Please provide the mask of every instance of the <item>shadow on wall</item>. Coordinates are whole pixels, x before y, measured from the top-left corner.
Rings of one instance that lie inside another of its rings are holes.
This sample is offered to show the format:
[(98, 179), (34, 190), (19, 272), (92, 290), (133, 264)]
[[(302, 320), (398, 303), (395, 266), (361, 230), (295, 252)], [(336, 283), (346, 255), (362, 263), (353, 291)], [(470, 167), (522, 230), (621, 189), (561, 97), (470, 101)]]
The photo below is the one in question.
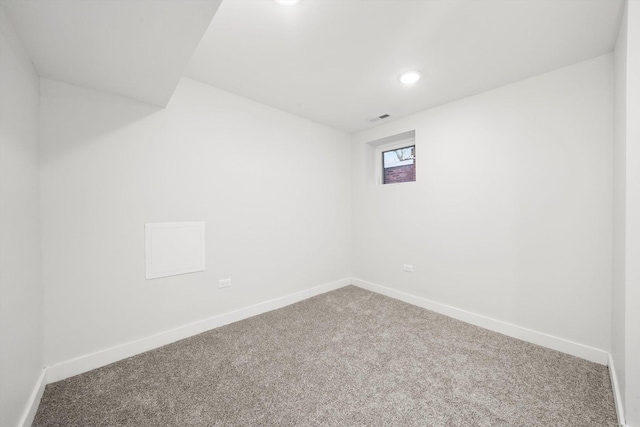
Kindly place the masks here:
[[(119, 96), (79, 87), (56, 81), (41, 78), (41, 109), (47, 114), (40, 114), (41, 128), (47, 129), (47, 134), (40, 137), (45, 142), (41, 148), (43, 165), (74, 150), (84, 148), (90, 145), (92, 141), (96, 141), (115, 131), (132, 125), (136, 122), (150, 117), (164, 111), (163, 108)], [(55, 108), (47, 108), (48, 101), (55, 98)], [(155, 124), (159, 127), (164, 127), (162, 119)], [(79, 111), (78, 106), (84, 104), (85, 108)], [(72, 133), (68, 131), (74, 129)]]

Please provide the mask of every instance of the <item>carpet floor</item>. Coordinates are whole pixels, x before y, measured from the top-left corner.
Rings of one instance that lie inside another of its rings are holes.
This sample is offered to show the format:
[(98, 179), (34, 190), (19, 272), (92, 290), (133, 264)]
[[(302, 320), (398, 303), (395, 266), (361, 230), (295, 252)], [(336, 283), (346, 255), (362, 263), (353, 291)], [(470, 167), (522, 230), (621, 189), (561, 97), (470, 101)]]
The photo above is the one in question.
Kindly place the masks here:
[(265, 314), (234, 323), (46, 386), (33, 426), (317, 426), (617, 426), (608, 367), (508, 337), (350, 285)]

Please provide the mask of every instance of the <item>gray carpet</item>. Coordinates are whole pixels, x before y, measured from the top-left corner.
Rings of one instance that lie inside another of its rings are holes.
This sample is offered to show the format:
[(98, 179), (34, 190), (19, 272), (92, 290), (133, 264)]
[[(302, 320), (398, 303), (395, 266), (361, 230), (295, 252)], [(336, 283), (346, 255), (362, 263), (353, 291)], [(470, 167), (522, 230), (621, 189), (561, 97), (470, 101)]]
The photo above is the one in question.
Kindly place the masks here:
[(57, 383), (47, 386), (33, 425), (40, 426), (456, 426), (617, 426), (608, 368), (483, 329), (361, 289), (349, 286), (284, 308), (222, 327)]

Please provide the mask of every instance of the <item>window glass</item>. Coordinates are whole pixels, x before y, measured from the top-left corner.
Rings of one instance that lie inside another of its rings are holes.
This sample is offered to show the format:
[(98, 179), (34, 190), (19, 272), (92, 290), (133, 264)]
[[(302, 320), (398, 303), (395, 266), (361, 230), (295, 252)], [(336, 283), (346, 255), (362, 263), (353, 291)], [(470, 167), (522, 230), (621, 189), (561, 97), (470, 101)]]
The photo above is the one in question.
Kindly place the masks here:
[(383, 184), (407, 182), (415, 181), (415, 146), (409, 146), (382, 152), (383, 174)]

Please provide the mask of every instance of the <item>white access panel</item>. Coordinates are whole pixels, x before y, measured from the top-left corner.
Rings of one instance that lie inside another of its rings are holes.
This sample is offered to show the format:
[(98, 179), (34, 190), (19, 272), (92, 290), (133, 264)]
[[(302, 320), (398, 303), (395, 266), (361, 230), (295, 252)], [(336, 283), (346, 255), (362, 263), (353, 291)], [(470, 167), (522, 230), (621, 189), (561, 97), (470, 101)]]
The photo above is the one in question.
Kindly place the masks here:
[(146, 259), (146, 279), (151, 279), (200, 271), (205, 271), (205, 222), (174, 222), (170, 223), (145, 223)]

